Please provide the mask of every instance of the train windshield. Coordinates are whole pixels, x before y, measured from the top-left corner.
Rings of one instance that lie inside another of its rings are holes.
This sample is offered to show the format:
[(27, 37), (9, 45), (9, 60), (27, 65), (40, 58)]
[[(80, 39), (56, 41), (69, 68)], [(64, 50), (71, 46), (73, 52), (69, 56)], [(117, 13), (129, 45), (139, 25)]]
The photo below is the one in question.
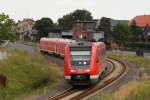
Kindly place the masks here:
[(71, 48), (70, 52), (71, 60), (71, 64), (72, 68), (89, 68), (90, 62), (91, 52), (91, 48), (73, 48), (75, 49)]

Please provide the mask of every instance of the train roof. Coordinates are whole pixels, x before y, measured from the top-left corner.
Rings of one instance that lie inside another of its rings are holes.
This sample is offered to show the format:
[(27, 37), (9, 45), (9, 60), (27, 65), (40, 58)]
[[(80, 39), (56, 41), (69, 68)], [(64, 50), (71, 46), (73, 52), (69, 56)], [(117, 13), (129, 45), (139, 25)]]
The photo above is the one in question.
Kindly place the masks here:
[(103, 42), (96, 42), (97, 45), (105, 45), (105, 43)]
[(69, 47), (91, 47), (92, 45), (93, 44), (99, 46), (97, 45), (101, 46), (105, 46), (105, 43), (103, 42), (92, 42), (80, 41), (81, 42), (77, 41), (79, 42), (74, 42), (69, 44)]
[(74, 42), (69, 44), (69, 47), (85, 47), (83, 46), (88, 47), (92, 46), (92, 42), (89, 42), (81, 41), (79, 42)]
[(39, 40), (44, 41), (45, 40), (46, 41), (53, 40), (57, 39), (56, 40), (59, 38), (48, 38), (44, 37)]
[(67, 39), (57, 38), (48, 38), (44, 37), (39, 40), (41, 41), (50, 41), (55, 40), (62, 41), (66, 41), (71, 42), (72, 41), (73, 43), (74, 40)]
[(83, 46), (87, 47), (92, 46), (92, 44), (98, 45), (102, 45), (100, 46), (105, 45), (104, 42), (93, 42), (81, 41), (77, 41), (69, 39), (57, 38), (48, 38), (44, 37), (39, 40), (41, 41), (58, 41), (65, 42), (69, 42), (69, 46), (72, 47), (85, 47)]

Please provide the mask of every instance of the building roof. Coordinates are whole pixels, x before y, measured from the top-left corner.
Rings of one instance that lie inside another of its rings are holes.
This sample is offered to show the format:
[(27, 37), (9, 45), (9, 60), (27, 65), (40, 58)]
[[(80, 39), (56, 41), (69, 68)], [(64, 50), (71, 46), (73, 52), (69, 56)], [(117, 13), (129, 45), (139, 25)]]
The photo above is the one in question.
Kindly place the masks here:
[(130, 20), (128, 24), (130, 25), (134, 22), (132, 21), (135, 21), (137, 25), (141, 27), (146, 27), (144, 26), (149, 25), (150, 27), (150, 15), (140, 15), (142, 16), (137, 16)]

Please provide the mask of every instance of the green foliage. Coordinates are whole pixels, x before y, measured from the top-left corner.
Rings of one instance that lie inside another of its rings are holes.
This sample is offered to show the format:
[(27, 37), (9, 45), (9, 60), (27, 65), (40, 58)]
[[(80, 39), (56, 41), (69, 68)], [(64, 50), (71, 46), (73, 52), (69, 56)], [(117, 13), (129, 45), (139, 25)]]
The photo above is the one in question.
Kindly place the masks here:
[(105, 34), (109, 34), (111, 31), (111, 27), (110, 18), (102, 17), (100, 21), (100, 23), (97, 30), (102, 31), (106, 32), (105, 33)]
[(53, 21), (49, 18), (41, 18), (41, 19), (36, 21), (35, 24), (35, 28), (36, 28), (38, 32), (38, 36), (39, 38), (43, 37), (47, 37), (50, 30), (54, 28), (55, 25), (54, 25)]
[(92, 14), (88, 11), (83, 9), (84, 10), (78, 10), (80, 9), (76, 10), (72, 13), (73, 20), (76, 21), (90, 21), (94, 18), (90, 15)]
[(51, 64), (43, 58), (40, 54), (36, 52), (35, 55), (34, 59), (30, 59), (33, 58), (28, 53), (19, 51), (12, 51), (9, 53), (10, 55), (6, 60), (0, 61), (0, 74), (4, 74), (7, 78), (7, 83), (6, 88), (0, 88), (0, 100), (11, 100), (17, 96), (25, 92), (30, 92), (30, 91), (38, 88), (45, 85), (50, 84), (51, 84), (56, 81), (56, 79), (58, 76), (57, 72), (55, 72), (52, 70), (53, 64)]
[[(131, 94), (124, 98), (121, 97), (121, 99), (117, 99), (120, 98), (120, 97), (117, 98), (113, 96), (113, 94), (108, 93), (104, 93), (100, 95), (97, 95), (92, 98), (92, 100), (149, 100), (150, 98), (150, 94), (149, 96), (150, 92), (150, 81), (146, 80), (145, 82), (143, 79), (144, 83), (141, 83), (139, 87), (137, 89), (136, 91), (135, 89), (136, 93), (134, 93), (130, 91), (128, 91), (130, 94), (131, 92)], [(118, 96), (120, 96), (119, 94)]]
[(131, 27), (131, 31), (133, 35), (133, 40), (131, 41), (138, 41), (139, 39), (138, 40), (139, 36), (140, 36), (144, 33), (143, 32), (142, 28), (137, 25), (135, 21), (133, 21), (132, 25), (129, 27)]
[(6, 16), (3, 12), (1, 15), (0, 13), (0, 41), (7, 40), (14, 40), (16, 36), (15, 31), (15, 23), (12, 19), (11, 20), (7, 14)]
[(93, 18), (90, 12), (86, 10), (82, 9), (84, 10), (78, 10), (80, 9), (76, 10), (75, 11), (65, 15), (61, 18), (58, 19), (58, 21), (59, 27), (60, 27), (64, 29), (71, 29), (72, 27), (73, 22), (78, 21), (89, 21), (93, 20)]
[(113, 100), (112, 95), (107, 93), (104, 94), (103, 92), (103, 94), (94, 96), (92, 99), (93, 100)]
[(71, 29), (73, 22), (72, 12), (71, 14), (67, 14), (62, 17), (64, 18), (59, 18), (58, 21), (59, 27), (63, 29)]
[(146, 81), (144, 84), (139, 87), (136, 94), (132, 97), (133, 99), (131, 100), (149, 100), (150, 98), (150, 81)]
[(118, 24), (114, 26), (113, 29), (112, 34), (113, 38), (118, 44), (123, 45), (125, 45), (128, 41), (129, 43), (130, 38), (131, 40), (132, 34), (130, 28), (127, 24)]
[(141, 35), (143, 32), (142, 28), (136, 25), (136, 24), (132, 24), (134, 25), (131, 25), (131, 33), (132, 31), (133, 35), (137, 36), (135, 35)]

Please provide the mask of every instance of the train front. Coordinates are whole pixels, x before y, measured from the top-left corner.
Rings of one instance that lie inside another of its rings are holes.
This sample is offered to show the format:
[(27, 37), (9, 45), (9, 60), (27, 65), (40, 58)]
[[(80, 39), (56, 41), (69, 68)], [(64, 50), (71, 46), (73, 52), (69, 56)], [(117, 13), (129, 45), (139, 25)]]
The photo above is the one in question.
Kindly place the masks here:
[(90, 74), (91, 66), (89, 65), (91, 65), (92, 43), (88, 42), (86, 43), (82, 42), (78, 42), (76, 43), (72, 43), (67, 46), (65, 50), (64, 66), (64, 70), (65, 78), (70, 84), (75, 85), (84, 85), (89, 84), (91, 83)]

